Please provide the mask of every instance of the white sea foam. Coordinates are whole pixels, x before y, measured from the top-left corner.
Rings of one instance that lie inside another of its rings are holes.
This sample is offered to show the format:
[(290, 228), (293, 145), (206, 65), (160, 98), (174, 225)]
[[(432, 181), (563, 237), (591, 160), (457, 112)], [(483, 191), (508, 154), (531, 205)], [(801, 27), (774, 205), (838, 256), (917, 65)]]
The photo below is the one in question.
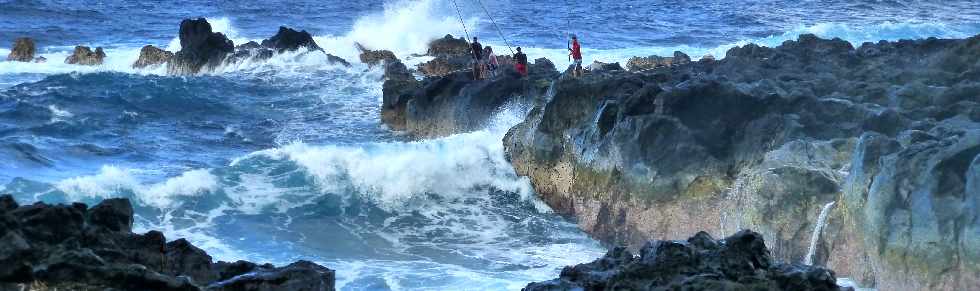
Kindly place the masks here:
[(207, 170), (201, 169), (186, 172), (179, 176), (157, 183), (144, 183), (137, 178), (139, 171), (107, 165), (101, 168), (99, 172), (93, 175), (75, 177), (63, 180), (55, 184), (56, 188), (65, 194), (69, 200), (76, 201), (115, 197), (122, 193), (132, 193), (137, 203), (162, 209), (170, 209), (180, 202), (175, 198), (196, 196), (215, 191), (218, 185), (218, 179)]
[[(517, 177), (503, 155), (501, 139), (509, 126), (497, 125), (484, 130), (431, 140), (403, 143), (384, 143), (353, 147), (347, 146), (315, 146), (299, 143), (255, 153), (249, 157), (258, 155), (281, 160), (290, 160), (301, 166), (316, 182), (323, 191), (335, 193), (344, 192), (350, 186), (358, 192), (371, 194), (367, 197), (382, 207), (390, 210), (409, 205), (415, 200), (424, 200), (427, 195), (435, 194), (452, 199), (460, 199), (474, 194), (474, 188), (489, 186), (506, 191), (518, 193), (527, 199), (533, 195), (527, 179)], [(520, 118), (507, 115), (523, 116), (516, 113), (502, 113), (498, 124), (515, 124)]]

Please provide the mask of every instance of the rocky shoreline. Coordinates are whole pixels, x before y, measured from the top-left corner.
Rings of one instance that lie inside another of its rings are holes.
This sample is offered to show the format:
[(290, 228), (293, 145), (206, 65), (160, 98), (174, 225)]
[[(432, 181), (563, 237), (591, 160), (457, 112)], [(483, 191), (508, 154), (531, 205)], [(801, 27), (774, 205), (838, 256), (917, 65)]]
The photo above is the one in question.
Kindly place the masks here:
[(40, 202), (30, 205), (18, 205), (10, 195), (0, 196), (0, 290), (310, 290), (334, 290), (335, 276), (334, 271), (311, 262), (299, 261), (279, 268), (269, 264), (261, 265), (246, 261), (228, 262), (216, 262), (205, 252), (183, 239), (168, 242), (162, 233), (153, 230), (141, 235), (132, 233), (133, 209), (128, 199), (108, 199), (90, 208), (86, 204), (50, 205)]
[(685, 237), (704, 230), (715, 236), (747, 228), (759, 231), (771, 245), (775, 259), (826, 266), (864, 285), (889, 290), (964, 290), (980, 284), (980, 132), (980, 37), (868, 43), (856, 48), (846, 41), (803, 35), (772, 49), (749, 44), (731, 49), (723, 59), (705, 58), (690, 62), (681, 52), (671, 59), (654, 57), (633, 59), (629, 72), (614, 64), (596, 64), (584, 78), (557, 76), (531, 81), (542, 83), (543, 90), (524, 95), (506, 91), (508, 80), (471, 81), (464, 75), (428, 76), (416, 86), (387, 86), (400, 78), (389, 75), (384, 92), (383, 120), (391, 127), (421, 137), (442, 136), (475, 129), (499, 102), (487, 102), (511, 95), (534, 107), (524, 122), (511, 129), (503, 141), (508, 157), (518, 173), (529, 177), (540, 197), (559, 213), (576, 220), (582, 229), (610, 246), (625, 245), (636, 251), (651, 238)]

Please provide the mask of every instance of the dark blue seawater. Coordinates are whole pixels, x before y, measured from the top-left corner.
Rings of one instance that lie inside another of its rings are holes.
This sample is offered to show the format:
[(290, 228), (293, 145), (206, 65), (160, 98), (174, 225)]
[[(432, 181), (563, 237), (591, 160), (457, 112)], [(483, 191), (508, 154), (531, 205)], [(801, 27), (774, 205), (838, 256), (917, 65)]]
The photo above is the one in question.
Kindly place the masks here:
[[(409, 63), (421, 63), (427, 41), (447, 34), (476, 35), (503, 52), (508, 44), (524, 47), (532, 57), (548, 57), (560, 64), (565, 61), (566, 35), (578, 34), (585, 48), (586, 60), (623, 61), (632, 55), (669, 54), (678, 49), (696, 57), (709, 53), (721, 57), (728, 48), (750, 42), (773, 46), (806, 32), (855, 42), (933, 37), (960, 38), (980, 33), (980, 5), (974, 1), (502, 1), (456, 0), (468, 30), (464, 31), (452, 1), (0, 1), (0, 59), (7, 54), (14, 37), (34, 37), (47, 64), (0, 62), (0, 191), (14, 194), (20, 202), (98, 201), (107, 197), (129, 197), (136, 205), (139, 230), (161, 229), (171, 238), (186, 237), (222, 260), (244, 259), (284, 263), (298, 259), (311, 259), (338, 270), (341, 290), (517, 290), (528, 282), (556, 277), (561, 266), (590, 261), (605, 251), (570, 223), (553, 214), (536, 198), (526, 178), (517, 177), (504, 158), (500, 140), (507, 128), (519, 122), (527, 108), (506, 108), (485, 130), (433, 140), (413, 141), (384, 127), (379, 120), (381, 73), (358, 63), (353, 43), (392, 50)], [(323, 56), (300, 53), (278, 55), (268, 62), (232, 64), (196, 77), (166, 77), (162, 68), (131, 69), (140, 48), (147, 43), (178, 51), (176, 36), (181, 18), (207, 17), (215, 28), (239, 43), (270, 37), (280, 25), (311, 31), (325, 51), (356, 62), (352, 68), (328, 65)], [(93, 67), (66, 65), (62, 62), (74, 45), (105, 46), (108, 56), (104, 65)], [(503, 40), (484, 10), (484, 5), (507, 39)]]

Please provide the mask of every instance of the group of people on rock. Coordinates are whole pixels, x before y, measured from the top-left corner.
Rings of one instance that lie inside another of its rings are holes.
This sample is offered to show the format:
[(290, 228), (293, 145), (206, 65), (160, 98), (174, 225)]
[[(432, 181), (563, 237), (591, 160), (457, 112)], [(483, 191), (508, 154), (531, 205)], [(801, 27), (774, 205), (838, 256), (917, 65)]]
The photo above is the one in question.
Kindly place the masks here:
[[(471, 48), (473, 59), (473, 76), (475, 80), (479, 80), (488, 78), (496, 77), (500, 62), (490, 46), (484, 46), (478, 41), (478, 37), (473, 37), (473, 41), (471, 44)], [(574, 68), (571, 74), (575, 77), (579, 77), (584, 74), (584, 70), (582, 66), (582, 57), (581, 48), (576, 35), (572, 35), (569, 47), (569, 54), (573, 60)], [(515, 70), (524, 78), (528, 76), (528, 64), (527, 55), (523, 53), (521, 47), (517, 47), (516, 52), (513, 56), (514, 66)]]

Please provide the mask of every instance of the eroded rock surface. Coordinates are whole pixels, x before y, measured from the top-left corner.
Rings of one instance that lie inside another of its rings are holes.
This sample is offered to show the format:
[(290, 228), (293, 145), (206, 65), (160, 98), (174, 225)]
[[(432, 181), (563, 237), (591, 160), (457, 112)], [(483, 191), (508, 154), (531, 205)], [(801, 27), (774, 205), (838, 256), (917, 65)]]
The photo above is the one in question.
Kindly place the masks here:
[(36, 52), (36, 46), (34, 40), (30, 38), (18, 38), (15, 40), (10, 52), (6, 59), (7, 61), (30, 62), (34, 60), (34, 56)]
[[(730, 49), (724, 59), (708, 59), (635, 73), (615, 69), (594, 71), (581, 78), (556, 79), (546, 102), (531, 111), (527, 120), (510, 131), (503, 141), (507, 154), (519, 174), (528, 176), (542, 199), (560, 213), (575, 218), (581, 228), (608, 244), (625, 244), (636, 251), (650, 238), (688, 236), (704, 229), (715, 235), (747, 227), (759, 231), (771, 245), (773, 256), (788, 262), (804, 262), (820, 211), (831, 201), (825, 229), (816, 242), (813, 263), (827, 266), (865, 286), (878, 286), (890, 290), (962, 290), (976, 286), (980, 272), (978, 235), (976, 165), (976, 127), (980, 120), (980, 37), (958, 40), (932, 39), (862, 44), (858, 49), (842, 39), (827, 40), (805, 35), (774, 48), (751, 45)], [(865, 150), (869, 134), (880, 136), (872, 141), (881, 148)]]
[(73, 54), (66, 58), (65, 62), (66, 64), (89, 65), (87, 66), (101, 65), (103, 62), (106, 55), (101, 47), (97, 47), (95, 51), (92, 51), (90, 47), (84, 46), (76, 46), (74, 49)]
[(164, 64), (168, 62), (173, 58), (174, 54), (170, 52), (151, 45), (146, 45), (141, 49), (140, 54), (136, 62), (131, 66), (134, 68), (143, 68), (151, 66), (155, 66)]
[(42, 203), (20, 206), (8, 194), (0, 197), (0, 289), (5, 290), (288, 290), (334, 290), (334, 271), (304, 260), (284, 267), (277, 267), (241, 261), (233, 263), (221, 262), (214, 263), (210, 255), (183, 239), (167, 242), (163, 234), (156, 231), (139, 234), (131, 233), (133, 222), (133, 208), (127, 199), (108, 199), (91, 208), (79, 203), (68, 205), (50, 205)]
[(640, 256), (635, 256), (624, 247), (613, 248), (604, 256), (593, 262), (564, 268), (558, 279), (530, 284), (522, 290), (530, 291), (613, 290), (791, 290), (805, 291), (830, 290), (844, 290), (837, 285), (834, 272), (824, 268), (794, 264), (786, 264), (773, 259), (761, 235), (751, 231), (742, 231), (722, 240), (714, 240), (708, 233), (700, 232), (685, 241), (674, 241), (658, 240), (647, 242), (640, 250)]

